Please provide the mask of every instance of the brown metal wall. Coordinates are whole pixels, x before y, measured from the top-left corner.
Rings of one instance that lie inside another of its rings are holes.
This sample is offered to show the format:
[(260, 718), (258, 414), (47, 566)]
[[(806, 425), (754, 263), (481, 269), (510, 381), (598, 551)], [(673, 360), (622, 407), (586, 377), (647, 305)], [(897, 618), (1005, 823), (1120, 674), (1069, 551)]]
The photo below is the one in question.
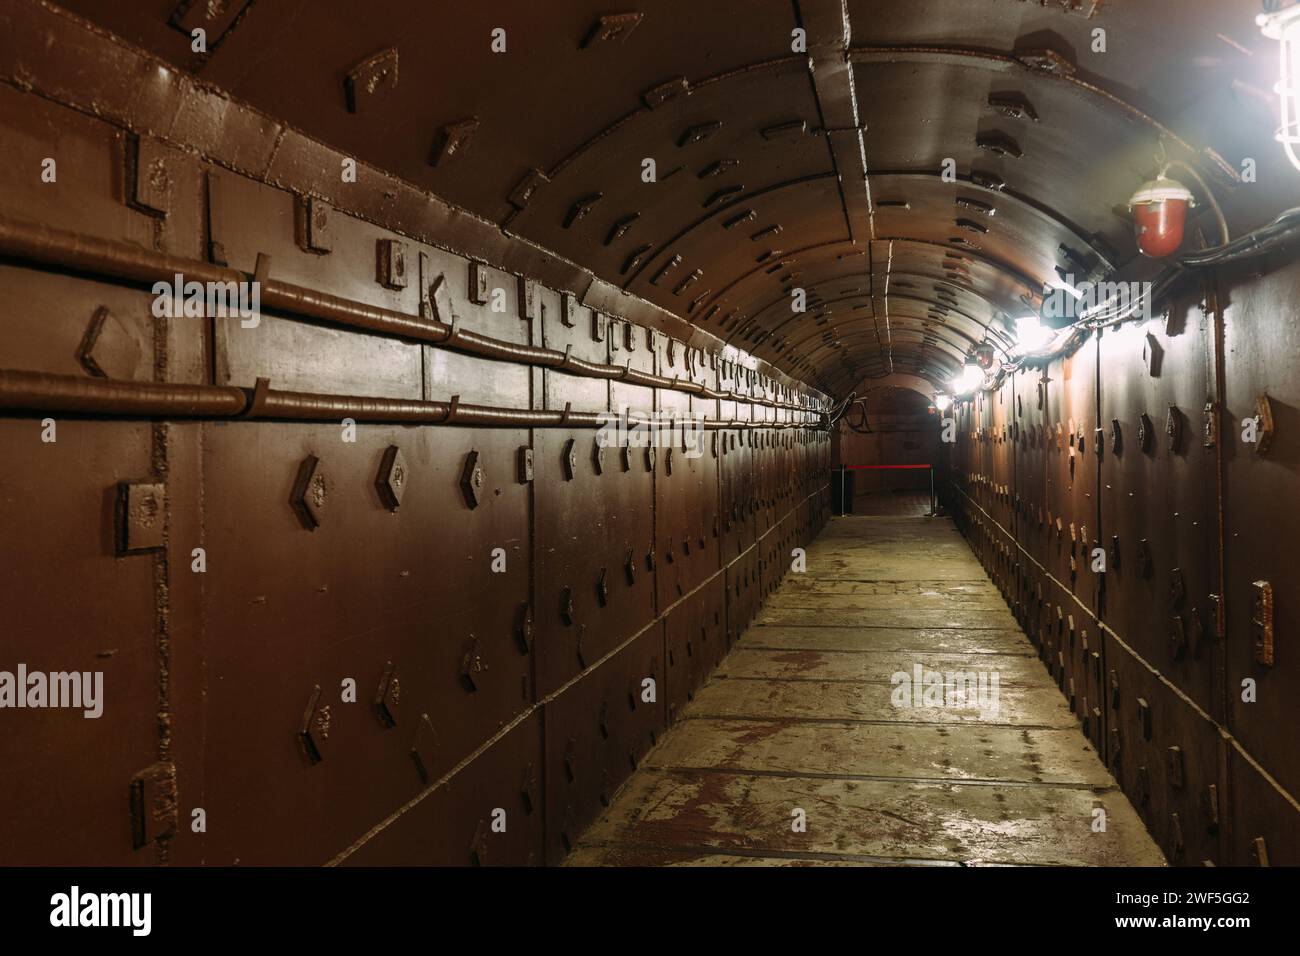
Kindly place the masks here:
[[(739, 352), (629, 297), (625, 314), (578, 304), (586, 286), (554, 289), (521, 281), (536, 253), (521, 247), (516, 268), (474, 242), (478, 225), (395, 231), (370, 199), (390, 188), (378, 173), (364, 169), (357, 193), (328, 204), (305, 193), (337, 155), (304, 139), (297, 145), (302, 191), (290, 169), (271, 182), (238, 171), (258, 135), (221, 142), (223, 161), (163, 144), (128, 116), (109, 121), (31, 91), (0, 84), (0, 126), (6, 131), (0, 309), (0, 507), (4, 667), (104, 671), (106, 710), (98, 721), (64, 710), (9, 712), (0, 745), (0, 864), (526, 864), (558, 861), (693, 693), (827, 514), (828, 439), (816, 426), (823, 399)], [(149, 278), (132, 274), (127, 259), (162, 270), (161, 253), (251, 273), (269, 256), (269, 278), (311, 291), (315, 302), (265, 315), (256, 330), (226, 319), (153, 319)], [(628, 406), (737, 423), (707, 433), (701, 458), (670, 448), (598, 451), (588, 414)], [(540, 346), (592, 364), (562, 370), (468, 354), (463, 347), (365, 327), (359, 316), (447, 323), (451, 306), (460, 336), (474, 332), (509, 346)], [(434, 424), (459, 405), (517, 410), (493, 428)], [(28, 174), (47, 156), (58, 156), (58, 184), (42, 185)], [(257, 379), (269, 378), (271, 415), (247, 403)], [(680, 380), (680, 388), (633, 384), (628, 370)], [(384, 263), (397, 242), (406, 268), (398, 277)], [(449, 293), (439, 303), (425, 296), (438, 275)], [(535, 411), (552, 411), (550, 427), (526, 427)], [(46, 415), (56, 420), (57, 442), (41, 442)], [(343, 440), (342, 418), (358, 420), (355, 442)], [(357, 702), (341, 700), (344, 680), (356, 680)], [(151, 383), (200, 387), (188, 393), (146, 388)], [(206, 571), (192, 571), (193, 549), (205, 550)], [(506, 832), (492, 829), (494, 809), (506, 811)], [(654, 702), (642, 700), (645, 678), (657, 681)], [(505, 312), (489, 306), (495, 288), (504, 289)], [(120, 243), (96, 259), (94, 239)], [(193, 811), (203, 809), (207, 832), (194, 832)], [(319, 305), (339, 296), (344, 318)]]
[[(959, 405), (956, 479), (950, 501), (973, 545), (1031, 636), (1090, 738), (1174, 864), (1295, 864), (1300, 862), (1300, 782), (1289, 720), (1300, 664), (1285, 646), (1293, 594), (1298, 593), (1293, 502), (1300, 497), (1294, 422), (1297, 344), (1292, 320), (1300, 279), (1294, 260), (1189, 281), (1155, 320), (1102, 329), (1069, 358), (1009, 376), (1000, 390)], [(1255, 417), (1266, 394), (1276, 432), (1266, 449), (1243, 440), (1243, 420)], [(1268, 617), (1279, 639), (1270, 665), (1256, 648)], [(1255, 597), (1266, 583), (1275, 599), (1276, 615), (1264, 614)], [(1091, 569), (1096, 547), (1107, 554), (1104, 574)], [(1245, 681), (1256, 682), (1256, 702), (1244, 701)]]
[[(918, 392), (905, 389), (889, 389), (867, 394), (866, 426), (853, 414), (854, 424), (869, 431), (855, 431), (842, 421), (833, 440), (835, 465), (931, 465), (937, 468), (941, 465), (940, 414), (930, 410), (930, 398)], [(867, 470), (856, 471), (854, 478), (854, 496), (907, 491), (931, 493), (931, 476), (926, 470)]]

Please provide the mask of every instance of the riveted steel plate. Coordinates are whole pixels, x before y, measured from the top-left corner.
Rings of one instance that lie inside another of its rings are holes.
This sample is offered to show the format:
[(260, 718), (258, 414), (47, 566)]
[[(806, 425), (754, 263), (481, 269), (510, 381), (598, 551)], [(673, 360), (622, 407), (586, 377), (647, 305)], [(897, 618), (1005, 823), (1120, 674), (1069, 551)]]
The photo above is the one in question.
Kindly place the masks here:
[[(1150, 453), (1134, 442), (1102, 459), (1102, 527), (1107, 553), (1104, 619), (1143, 657), (1210, 714), (1221, 715), (1220, 643), (1214, 636), (1212, 593), (1218, 592), (1217, 521), (1215, 494), (1216, 453), (1198, 441), (1184, 440), (1176, 450), (1164, 429), (1158, 429)], [(1199, 291), (1194, 285), (1172, 303), (1170, 321), (1128, 325), (1106, 331), (1100, 343), (1102, 367), (1102, 421), (1120, 420), (1123, 432), (1136, 434), (1138, 414), (1175, 408), (1180, 416), (1197, 415), (1214, 386), (1206, 378), (1211, 346), (1212, 325), (1198, 307)], [(1162, 374), (1152, 378), (1141, 357), (1145, 337), (1155, 335), (1164, 354)], [(1144, 576), (1141, 543), (1145, 538), (1150, 555), (1150, 574)], [(1112, 537), (1118, 537), (1119, 567), (1113, 566)]]
[[(622, 450), (614, 447), (605, 451), (609, 466), (598, 475), (590, 453), (596, 440), (596, 431), (551, 429), (536, 431), (534, 498), (538, 536), (548, 542), (545, 562), (539, 561), (535, 589), (539, 693), (546, 695), (594, 663), (653, 620), (654, 575), (662, 560), (655, 552), (651, 512), (638, 506), (652, 495), (652, 476), (637, 459), (628, 471), (610, 460)], [(574, 480), (564, 481), (562, 459), (568, 441), (585, 450), (577, 456)], [(602, 606), (598, 591), (603, 570), (608, 596)], [(568, 594), (574, 607), (567, 624), (562, 610)], [(630, 576), (625, 572), (630, 558), (636, 569)]]
[[(204, 447), (207, 570), (205, 581), (207, 626), (226, 637), (207, 648), (207, 721), (227, 731), (208, 735), (207, 758), (244, 769), (211, 780), (205, 797), (208, 813), (229, 821), (206, 841), (209, 862), (321, 862), (379, 819), (458, 763), (503, 723), (532, 705), (529, 656), (520, 654), (514, 631), (516, 609), (529, 600), (528, 489), (514, 480), (515, 453), (527, 434), (515, 431), (417, 430), (361, 425), (354, 443), (343, 442), (339, 425), (207, 425)], [(314, 453), (331, 475), (327, 520), (312, 534), (301, 529), (287, 501), (298, 460)], [(289, 746), (305, 696), (313, 685), (320, 685), (330, 708), (329, 754), (312, 767)], [(373, 481), (387, 447), (400, 442), (411, 481), (398, 513), (388, 511)], [(384, 729), (368, 704), (388, 661), (396, 663), (403, 684), (398, 726)], [(481, 503), (471, 510), (461, 496), (461, 464), (471, 450), (478, 450), (485, 478)], [(422, 713), (428, 714), (436, 743), (417, 766), (411, 755)], [(285, 832), (268, 808), (279, 804), (310, 825)], [(481, 672), (475, 690), (465, 685), (463, 666), (476, 641)], [(273, 536), (252, 551), (240, 544), (250, 524)], [(275, 790), (250, 803), (251, 780), (277, 778)], [(355, 680), (355, 704), (344, 699), (346, 680)], [(320, 831), (337, 832), (337, 845), (321, 844)]]
[(547, 831), (547, 862), (558, 862), (613, 796), (664, 730), (666, 709), (663, 623), (656, 623), (624, 646), (545, 707)]
[[(1293, 504), (1297, 494), (1296, 465), (1300, 458), (1295, 426), (1281, 410), (1296, 403), (1298, 385), (1294, 328), (1278, 319), (1294, 302), (1300, 271), (1294, 263), (1264, 261), (1258, 264), (1266, 273), (1253, 285), (1248, 270), (1234, 274), (1219, 295), (1224, 307), (1226, 384), (1222, 431), (1225, 481), (1225, 510), (1231, 521), (1224, 540), (1227, 571), (1224, 651), (1229, 725), (1248, 753), (1294, 796), (1300, 791), (1300, 760), (1293, 742), (1278, 727), (1289, 726), (1294, 714), (1293, 690), (1300, 678), (1300, 661), (1295, 638), (1300, 629), (1295, 601), (1288, 596), (1297, 592), (1295, 551), (1300, 529)], [(1273, 593), (1273, 666), (1262, 665), (1256, 652), (1256, 581), (1268, 581)], [(1259, 395), (1267, 395), (1273, 410), (1275, 433), (1265, 452), (1244, 440), (1247, 422), (1259, 414)], [(1255, 701), (1245, 702), (1243, 680), (1256, 682)]]

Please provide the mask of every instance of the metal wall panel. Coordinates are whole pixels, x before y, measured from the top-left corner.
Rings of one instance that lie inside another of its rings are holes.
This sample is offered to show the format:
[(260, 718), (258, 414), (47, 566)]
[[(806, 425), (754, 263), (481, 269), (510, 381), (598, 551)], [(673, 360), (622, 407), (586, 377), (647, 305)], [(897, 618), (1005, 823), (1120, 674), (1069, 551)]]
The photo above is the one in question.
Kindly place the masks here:
[[(0, 306), (0, 370), (11, 402), (30, 372), (56, 375), (58, 442), (42, 442), (41, 398), (24, 397), (0, 422), (5, 447), (30, 451), (0, 456), (0, 506), (6, 523), (4, 597), (16, 654), (32, 667), (104, 670), (106, 715), (97, 722), (63, 711), (32, 711), (24, 733), (2, 735), (6, 784), (0, 858), (9, 863), (218, 864), (527, 864), (558, 860), (709, 671), (789, 562), (763, 559), (762, 548), (806, 543), (826, 519), (826, 441), (811, 442), (825, 400), (714, 338), (668, 336), (673, 319), (628, 302), (660, 328), (580, 302), (582, 289), (557, 289), (479, 260), (454, 227), (435, 245), (329, 206), (309, 184), (334, 153), (297, 137), (274, 183), (159, 143), (148, 134), (2, 87), (3, 124), (34, 157), (60, 145), (62, 163), (84, 167), (49, 206), (24, 183), (5, 178), (4, 224), (45, 221), (72, 231), (31, 260), (7, 253), (0, 280), (17, 293)], [(194, 270), (228, 267), (295, 290), (293, 303), (266, 309), (256, 327), (205, 317), (154, 320), (149, 276), (179, 266)], [(676, 446), (597, 449), (595, 414), (624, 408), (738, 423), (706, 430), (699, 458)], [(145, 185), (163, 209), (133, 205), (129, 170), (138, 150), (161, 172)], [(101, 421), (79, 405), (120, 386), (108, 415)], [(132, 241), (91, 262), (82, 257), (94, 238)], [(145, 394), (182, 414), (133, 412)], [(145, 392), (157, 383), (190, 383), (200, 392)], [(437, 424), (470, 408), (471, 425)], [(207, 814), (207, 830), (189, 827), (194, 810)], [(65, 599), (72, 572), (81, 598)]]
[(1216, 453), (1204, 429), (1204, 409), (1215, 402), (1211, 348), (1212, 320), (1201, 311), (1199, 291), (1194, 286), (1170, 305), (1167, 316), (1106, 330), (1100, 341), (1102, 368), (1102, 523), (1107, 562), (1104, 616), (1108, 624), (1131, 641), (1135, 650), (1206, 711), (1222, 719), (1214, 623), (1216, 610), (1211, 596), (1218, 591)]
[[(1300, 593), (1296, 553), (1300, 522), (1295, 504), (1300, 498), (1300, 442), (1295, 409), (1300, 406), (1300, 366), (1298, 362), (1295, 304), (1300, 293), (1300, 264), (1292, 259), (1263, 260), (1225, 275), (1216, 299), (1223, 310), (1225, 391), (1220, 435), (1224, 477), (1225, 548), (1224, 645), (1226, 658), (1225, 689), (1228, 725), (1243, 749), (1294, 798), (1300, 791), (1300, 762), (1292, 733), (1300, 674), (1300, 657), (1294, 650), (1300, 619), (1294, 596)], [(1240, 781), (1243, 797), (1260, 795), (1263, 788), (1246, 760), (1233, 760), (1234, 782)], [(1234, 834), (1238, 854), (1253, 853), (1253, 840), (1261, 834), (1250, 829)], [(1243, 441), (1248, 427), (1258, 418), (1256, 442)], [(1276, 849), (1269, 857), (1275, 865), (1288, 858)], [(1271, 656), (1265, 649), (1266, 640), (1272, 640)]]
[[(156, 863), (154, 852), (133, 852), (126, 788), (134, 775), (159, 760), (156, 725), (159, 689), (154, 647), (158, 594), (167, 577), (155, 551), (118, 556), (115, 498), (118, 482), (149, 477), (156, 430), (148, 423), (59, 421), (56, 443), (42, 443), (40, 419), (7, 419), (0, 423), (0, 488), (0, 521), (5, 528), (5, 574), (0, 576), (0, 603), (5, 607), (5, 670), (24, 664), (32, 671), (99, 671), (103, 673), (102, 717), (87, 720), (78, 710), (38, 709), (5, 712), (6, 724), (21, 722), (21, 731), (0, 734), (0, 773), (8, 823), (0, 830), (0, 858), (11, 865), (58, 864), (129, 865)], [(69, 599), (69, 580), (76, 581), (77, 598)]]
[[(666, 726), (666, 698), (664, 694), (664, 624), (658, 621), (607, 658), (580, 682), (545, 705), (547, 822), (546, 831), (546, 862), (556, 863), (575, 845), (578, 836), (598, 815)], [(652, 687), (654, 700), (646, 700)]]
[[(1276, 728), (1287, 724), (1292, 709), (1281, 638), (1285, 632), (1289, 510), (1276, 504), (1295, 497), (1292, 447), (1286, 444), (1287, 392), (1297, 373), (1283, 323), (1275, 321), (1300, 282), (1295, 264), (1272, 263), (1259, 274), (1227, 272), (1205, 284), (1186, 283), (1155, 318), (1102, 329), (1065, 360), (1015, 374), (1016, 453), (1010, 522), (1000, 511), (997, 451), (985, 451), (985, 431), (997, 426), (995, 393), (961, 405), (950, 505), (995, 582), (1015, 581), (1008, 598), (1078, 719), (1173, 864), (1276, 865), (1295, 861), (1299, 804), (1293, 746)], [(1093, 573), (1096, 547), (1105, 553), (1105, 572)]]

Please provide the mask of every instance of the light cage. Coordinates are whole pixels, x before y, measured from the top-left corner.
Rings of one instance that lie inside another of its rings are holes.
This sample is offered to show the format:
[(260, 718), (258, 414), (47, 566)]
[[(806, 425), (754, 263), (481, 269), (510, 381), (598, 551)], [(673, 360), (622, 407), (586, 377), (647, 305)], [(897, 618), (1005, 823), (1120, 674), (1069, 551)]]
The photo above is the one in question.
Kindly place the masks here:
[(1280, 41), (1280, 79), (1276, 89), (1280, 100), (1281, 122), (1276, 137), (1283, 145), (1293, 166), (1300, 170), (1300, 3), (1275, 12), (1260, 15), (1256, 20), (1266, 37)]

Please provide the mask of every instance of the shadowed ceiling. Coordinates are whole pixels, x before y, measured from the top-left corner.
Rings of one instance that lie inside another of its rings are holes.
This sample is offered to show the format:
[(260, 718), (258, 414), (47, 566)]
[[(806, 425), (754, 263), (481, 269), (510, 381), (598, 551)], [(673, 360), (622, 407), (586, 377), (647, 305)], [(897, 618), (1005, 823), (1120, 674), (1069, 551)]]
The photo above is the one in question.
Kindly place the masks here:
[[(1165, 157), (1189, 161), (1212, 184), (1236, 228), (1257, 225), (1296, 192), (1297, 179), (1273, 141), (1277, 50), (1253, 25), (1260, 0), (633, 0), (617, 6), (586, 2), (434, 2), (319, 0), (107, 3), (69, 0), (61, 4), (305, 132), (556, 253), (835, 395), (863, 380), (910, 374), (941, 385), (980, 340), (1009, 351), (1011, 322), (1035, 307), (1045, 281), (1102, 277), (1136, 256), (1125, 200)], [(1259, 163), (1259, 184), (1240, 184), (1240, 164), (1248, 155)], [(207, 30), (208, 52), (191, 52), (190, 30)], [(806, 290), (807, 311), (791, 311), (794, 289)], [(644, 159), (655, 160), (656, 181), (643, 182)], [(794, 30), (805, 30), (806, 49), (792, 50)], [(496, 28), (504, 30), (505, 52), (492, 52)]]

